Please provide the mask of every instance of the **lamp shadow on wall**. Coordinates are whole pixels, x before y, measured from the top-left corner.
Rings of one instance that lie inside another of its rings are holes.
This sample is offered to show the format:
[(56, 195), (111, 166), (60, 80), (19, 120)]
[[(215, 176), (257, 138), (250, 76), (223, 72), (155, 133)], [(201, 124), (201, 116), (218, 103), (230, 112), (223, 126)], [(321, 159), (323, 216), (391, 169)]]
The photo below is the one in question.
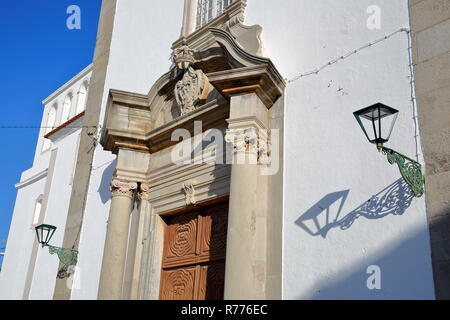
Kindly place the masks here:
[(385, 188), (355, 209), (344, 216), (341, 216), (341, 211), (350, 191), (347, 190), (328, 194), (308, 210), (299, 218), (294, 223), (303, 229), (312, 236), (320, 236), (325, 238), (330, 230), (334, 228), (339, 228), (342, 230), (348, 230), (358, 218), (363, 217), (367, 219), (380, 219), (388, 215), (403, 215), (410, 206), (414, 196), (410, 188), (402, 178), (399, 179)]

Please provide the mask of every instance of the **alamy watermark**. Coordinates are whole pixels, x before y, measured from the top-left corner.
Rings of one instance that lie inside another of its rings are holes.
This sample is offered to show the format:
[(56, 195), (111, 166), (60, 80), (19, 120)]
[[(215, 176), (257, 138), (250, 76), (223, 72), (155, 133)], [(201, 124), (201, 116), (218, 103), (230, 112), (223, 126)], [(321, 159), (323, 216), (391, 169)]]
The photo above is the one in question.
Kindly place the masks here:
[(370, 275), (367, 279), (366, 284), (368, 289), (371, 290), (381, 290), (381, 268), (377, 265), (369, 265), (366, 272)]
[(66, 13), (70, 15), (69, 16), (66, 21), (66, 25), (69, 30), (80, 30), (81, 28), (81, 10), (79, 6), (75, 5), (71, 5), (67, 7)]
[(369, 14), (366, 25), (369, 30), (380, 30), (381, 28), (381, 8), (376, 5), (372, 5), (367, 8), (367, 14)]
[(268, 130), (255, 127), (231, 129), (224, 131), (217, 129), (210, 129), (203, 131), (202, 121), (195, 121), (194, 126), (193, 137), (188, 129), (177, 129), (172, 132), (171, 141), (178, 142), (174, 147), (171, 153), (171, 161), (176, 164), (183, 165), (208, 163), (221, 164), (252, 165), (257, 165), (260, 171), (261, 175), (274, 175), (278, 173), (280, 166), (280, 134), (278, 129), (274, 129)]

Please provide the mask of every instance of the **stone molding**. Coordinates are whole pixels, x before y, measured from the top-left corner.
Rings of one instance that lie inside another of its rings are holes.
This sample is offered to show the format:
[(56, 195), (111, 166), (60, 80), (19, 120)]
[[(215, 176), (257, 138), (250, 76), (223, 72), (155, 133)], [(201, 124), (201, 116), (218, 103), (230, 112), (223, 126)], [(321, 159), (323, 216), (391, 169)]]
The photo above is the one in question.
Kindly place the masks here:
[(112, 195), (112, 197), (122, 196), (126, 197), (133, 198), (133, 197), (138, 186), (136, 182), (130, 182), (117, 179), (114, 179), (111, 181), (110, 188)]

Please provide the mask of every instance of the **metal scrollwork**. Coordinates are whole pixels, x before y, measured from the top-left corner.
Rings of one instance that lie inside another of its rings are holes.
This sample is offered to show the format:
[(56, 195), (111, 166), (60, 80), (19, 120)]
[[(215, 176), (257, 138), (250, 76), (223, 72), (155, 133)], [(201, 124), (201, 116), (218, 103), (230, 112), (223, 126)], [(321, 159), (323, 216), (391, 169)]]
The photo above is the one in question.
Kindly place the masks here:
[(78, 256), (78, 252), (77, 250), (69, 249), (62, 248), (48, 245), (50, 255), (57, 254), (60, 261), (64, 266), (63, 267), (58, 273), (58, 278), (62, 278), (66, 277), (71, 274), (66, 271), (71, 267), (76, 265), (77, 263)]
[(396, 163), (398, 166), (401, 174), (406, 183), (411, 187), (412, 191), (416, 197), (420, 197), (424, 194), (424, 190), (425, 178), (422, 173), (422, 167), (420, 163), (409, 158), (391, 149), (383, 147), (382, 152), (386, 155), (388, 160), (390, 164)]

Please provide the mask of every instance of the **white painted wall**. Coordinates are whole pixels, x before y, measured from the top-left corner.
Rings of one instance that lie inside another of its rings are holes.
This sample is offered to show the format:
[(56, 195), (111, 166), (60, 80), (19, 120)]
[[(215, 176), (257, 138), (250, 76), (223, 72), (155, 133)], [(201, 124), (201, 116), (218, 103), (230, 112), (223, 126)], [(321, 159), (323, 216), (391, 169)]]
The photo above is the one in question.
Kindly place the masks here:
[[(172, 42), (179, 38), (182, 23), (183, 5), (183, 0), (150, 1), (146, 0), (118, 0), (114, 25), (110, 56), (107, 72), (105, 88), (104, 88), (100, 123), (103, 124), (109, 90), (115, 89), (146, 94), (157, 79), (168, 71), (171, 65), (170, 58)], [(104, 151), (102, 146), (98, 145), (95, 152), (93, 168), (100, 168), (92, 172), (83, 225), (80, 241), (78, 266), (79, 274), (76, 278), (78, 285), (73, 288), (71, 299), (97, 299), (98, 289), (106, 231), (106, 223), (109, 215), (110, 197), (109, 185), (115, 166), (114, 160), (115, 156), (108, 151)]]
[[(398, 169), (388, 163), (385, 157), (377, 152), (376, 147), (368, 143), (352, 115), (354, 111), (377, 102), (382, 102), (400, 110), (398, 121), (388, 146), (412, 157), (416, 156), (415, 130), (409, 78), (408, 39), (406, 33), (400, 33), (383, 42), (362, 51), (314, 75), (308, 76), (288, 85), (286, 98), (285, 185), (283, 246), (283, 299), (434, 299), (434, 292), (424, 197), (407, 202), (393, 196), (398, 206), (409, 206), (403, 215), (389, 214), (382, 218), (371, 219), (361, 216), (345, 231), (335, 224), (401, 177)], [(381, 9), (381, 30), (369, 30), (366, 26), (368, 6), (375, 4), (370, 0), (299, 0), (269, 1), (248, 0), (246, 25), (259, 24), (264, 28), (262, 37), (268, 54), (285, 77), (290, 79), (301, 73), (313, 70), (340, 56), (404, 27), (409, 27), (407, 0), (380, 0), (375, 2)], [(381, 290), (368, 290), (366, 268), (371, 265), (378, 265), (381, 269)], [(315, 233), (315, 227), (311, 218), (317, 215), (320, 228), (326, 227), (326, 208), (331, 204), (329, 211), (329, 222), (332, 226), (326, 235), (311, 235), (300, 226), (309, 226)], [(337, 219), (340, 200), (347, 195)]]
[(13, 299), (22, 299), (27, 274), (31, 256), (32, 247), (36, 237), (35, 232), (32, 226), (35, 202), (38, 198), (40, 194), (43, 194), (46, 180), (45, 174), (42, 178), (29, 185), (18, 190), (16, 199), (16, 203), (13, 214), (7, 244), (2, 270), (0, 274), (0, 300)]
[(79, 96), (78, 93), (83, 84), (89, 83), (92, 72), (92, 65), (91, 64), (71, 79), (48, 97), (42, 102), (44, 106), (43, 114), (41, 122), (41, 127), (39, 135), (34, 160), (32, 170), (27, 173), (34, 174), (34, 171), (48, 166), (49, 156), (51, 148), (47, 150), (43, 149), (44, 140), (45, 140), (44, 136), (48, 129), (46, 128), (48, 115), (51, 107), (55, 105), (57, 106), (57, 113), (55, 126), (57, 127), (64, 123), (62, 117), (64, 100), (70, 95), (72, 95), (72, 102), (70, 108), (70, 119), (77, 115), (76, 108)]
[[(58, 107), (56, 119), (56, 126), (61, 125), (62, 102), (69, 93), (73, 95), (73, 103), (70, 110), (71, 117), (75, 116), (77, 93), (82, 84), (89, 81), (91, 73), (91, 66), (89, 66), (44, 100), (43, 115), (33, 165), (30, 169), (22, 173), (20, 181), (17, 185), (18, 191), (5, 255), (3, 268), (0, 274), (0, 299), (52, 299), (59, 262), (56, 255), (50, 255), (47, 248), (38, 248), (35, 258), (32, 253), (33, 246), (36, 241), (35, 229), (32, 224), (35, 211), (35, 203), (39, 196), (48, 197), (48, 206), (41, 211), (41, 222), (54, 225), (58, 228), (49, 244), (60, 247), (62, 244), (72, 186), (75, 161), (78, 150), (78, 140), (82, 128), (70, 128), (82, 126), (82, 118), (73, 123), (53, 136), (58, 136), (47, 151), (42, 153), (48, 113), (49, 109), (57, 102)], [(57, 150), (53, 177), (51, 174), (50, 161), (53, 150)], [(26, 281), (29, 270), (33, 275), (29, 293), (27, 295)], [(31, 262), (34, 258), (36, 262), (34, 268), (29, 268)], [(50, 189), (46, 194), (46, 183), (50, 183)], [(48, 174), (40, 174), (47, 170)]]
[[(64, 231), (66, 223), (70, 200), (72, 185), (71, 185), (74, 162), (74, 158), (76, 155), (78, 138), (82, 129), (78, 129), (54, 144), (54, 149), (57, 149), (57, 153), (54, 171), (49, 196), (47, 210), (46, 208), (44, 223), (58, 227), (50, 243), (51, 245), (61, 247), (64, 239)], [(38, 252), (37, 258), (29, 299), (53, 299), (54, 288), (56, 283), (56, 275), (58, 271), (59, 261), (57, 255), (50, 255), (47, 248), (40, 248)]]
[[(332, 227), (325, 236), (308, 234), (301, 225), (310, 223), (305, 214), (323, 216), (322, 208), (339, 195), (346, 195), (338, 221), (400, 178), (398, 169), (390, 164), (365, 139), (352, 116), (353, 111), (379, 101), (399, 109), (401, 113), (389, 146), (411, 156), (416, 154), (409, 81), (407, 38), (405, 33), (400, 33), (382, 43), (360, 52), (314, 75), (301, 79), (287, 86), (286, 111), (283, 294), (284, 299), (373, 298), (434, 298), (428, 233), (424, 199), (413, 199), (405, 213), (376, 219), (358, 218), (348, 230)], [(312, 70), (334, 58), (408, 25), (407, 0), (377, 0), (382, 10), (382, 29), (373, 31), (366, 28), (368, 0), (304, 0), (266, 1), (248, 0), (246, 24), (259, 24), (264, 27), (263, 38), (266, 50), (284, 77), (291, 78), (300, 73)], [(168, 70), (171, 43), (179, 37), (182, 20), (183, 0), (152, 1), (142, 0), (118, 0), (110, 57), (104, 90), (100, 122), (103, 123), (109, 89), (116, 89), (147, 93), (153, 83)], [(72, 299), (96, 299), (98, 288), (110, 199), (109, 184), (114, 168), (114, 156), (97, 145), (86, 206), (85, 219), (80, 239), (78, 267)], [(19, 192), (10, 235), (25, 234), (9, 240), (4, 265), (0, 279), (0, 298), (21, 297), (24, 273), (34, 235), (24, 221), (32, 220), (33, 209), (25, 199), (36, 198), (43, 188), (44, 178)], [(77, 134), (73, 133), (55, 146), (59, 148), (55, 178), (58, 188), (52, 186), (48, 211), (48, 221), (64, 229), (71, 186), (66, 185), (73, 159)], [(52, 298), (57, 259), (41, 249), (37, 262), (38, 269), (30, 294), (32, 298)], [(366, 286), (366, 268), (374, 263), (381, 267), (382, 291), (369, 291)], [(40, 137), (34, 167), (23, 175), (22, 181), (48, 164), (48, 156), (38, 154), (42, 141)], [(330, 222), (334, 222), (338, 209), (336, 202), (329, 208)], [(63, 232), (56, 232), (54, 240), (55, 245), (62, 243)]]

